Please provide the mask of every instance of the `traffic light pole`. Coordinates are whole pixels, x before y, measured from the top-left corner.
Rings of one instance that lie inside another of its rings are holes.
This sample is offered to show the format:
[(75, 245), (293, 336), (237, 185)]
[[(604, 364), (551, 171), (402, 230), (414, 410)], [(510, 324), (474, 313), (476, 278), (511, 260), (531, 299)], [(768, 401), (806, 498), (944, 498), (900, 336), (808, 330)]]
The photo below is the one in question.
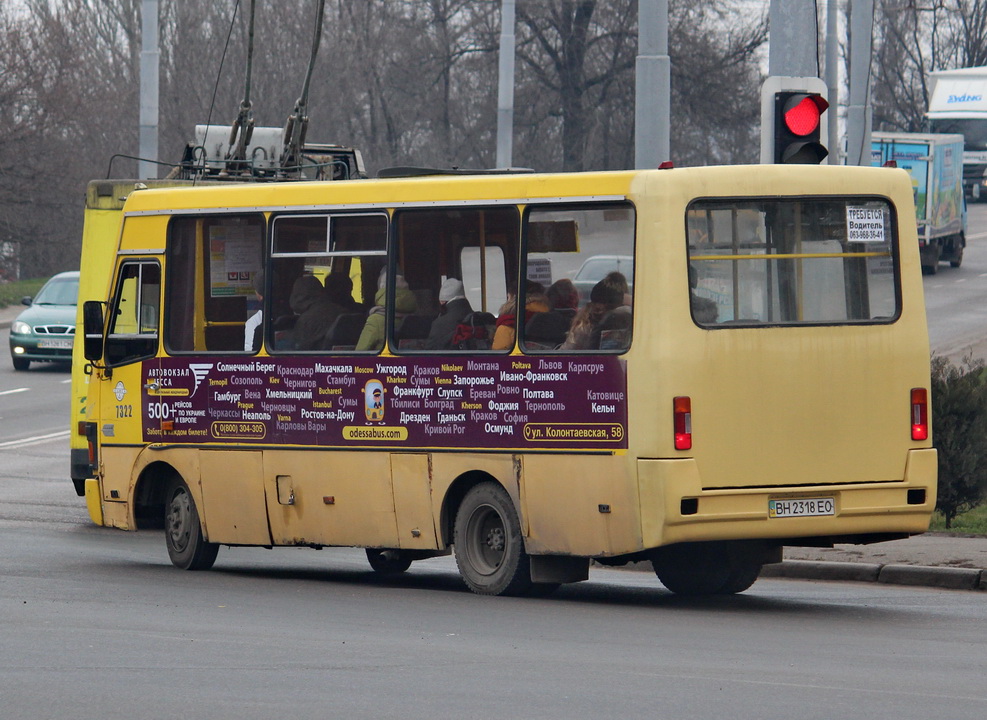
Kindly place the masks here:
[(671, 160), (670, 151), (670, 59), (668, 53), (668, 0), (639, 0), (639, 46), (635, 72), (635, 165), (637, 169), (657, 168), (661, 162)]
[(512, 167), (515, 55), (515, 0), (502, 0), (501, 17), (501, 29), (499, 59), (499, 73), (496, 160), (496, 168)]
[(850, 99), (847, 115), (847, 146), (846, 165), (870, 165), (871, 106), (870, 101), (870, 73), (872, 58), (872, 33), (874, 5), (873, 0), (854, 0), (851, 11), (850, 26)]
[(771, 0), (769, 10), (769, 76), (792, 77), (809, 77), (818, 76), (819, 72), (816, 50), (816, 40), (818, 33), (816, 17), (816, 3), (811, 0)]

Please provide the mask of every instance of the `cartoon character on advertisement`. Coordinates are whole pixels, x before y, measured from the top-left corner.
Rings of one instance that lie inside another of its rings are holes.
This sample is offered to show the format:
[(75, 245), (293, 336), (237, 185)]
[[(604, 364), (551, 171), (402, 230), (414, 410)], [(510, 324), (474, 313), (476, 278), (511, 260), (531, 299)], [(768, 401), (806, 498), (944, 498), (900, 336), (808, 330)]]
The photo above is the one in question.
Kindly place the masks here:
[(369, 380), (364, 387), (364, 394), (365, 414), (368, 422), (383, 422), (386, 407), (384, 399), (384, 388), (382, 384), (379, 380)]

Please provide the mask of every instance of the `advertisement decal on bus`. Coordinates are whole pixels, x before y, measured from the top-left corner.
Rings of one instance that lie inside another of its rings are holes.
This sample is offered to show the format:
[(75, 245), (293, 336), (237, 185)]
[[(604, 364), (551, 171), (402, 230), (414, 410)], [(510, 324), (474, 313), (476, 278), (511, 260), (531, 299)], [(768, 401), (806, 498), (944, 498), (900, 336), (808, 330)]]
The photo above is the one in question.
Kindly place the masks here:
[(319, 361), (297, 358), (217, 358), (211, 363), (191, 363), (181, 358), (160, 358), (160, 362), (146, 365), (143, 374), (145, 413), (143, 435), (146, 442), (193, 443), (224, 441), (337, 446), (395, 444), (418, 447), (474, 448), (481, 437), (484, 447), (503, 449), (598, 449), (608, 451), (626, 449), (627, 403), (626, 378), (620, 359), (610, 356), (539, 359), (502, 357), (466, 358), (338, 358)]

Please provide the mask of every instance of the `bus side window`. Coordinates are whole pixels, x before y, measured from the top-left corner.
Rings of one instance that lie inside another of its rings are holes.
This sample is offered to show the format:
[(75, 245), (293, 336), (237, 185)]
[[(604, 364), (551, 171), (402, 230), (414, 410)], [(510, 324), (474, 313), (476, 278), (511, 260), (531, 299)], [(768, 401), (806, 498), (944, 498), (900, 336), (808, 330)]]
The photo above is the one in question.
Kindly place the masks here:
[(168, 258), (166, 344), (170, 352), (245, 352), (245, 328), (248, 318), (259, 309), (253, 280), (263, 267), (264, 219), (257, 215), (174, 218), (170, 224), (167, 251)]
[(388, 218), (383, 212), (368, 213), (279, 215), (273, 219), (270, 297), (267, 303), (271, 319), (267, 337), (269, 349), (276, 353), (322, 353), (378, 350), (374, 342), (361, 346), (360, 337), (368, 322), (381, 323), (381, 343), (382, 348), (383, 313), (372, 308), (377, 304), (379, 279), (386, 264)]
[(525, 218), (526, 255), (524, 269), (527, 287), (526, 318), (521, 331), (520, 347), (527, 353), (543, 353), (557, 351), (623, 353), (630, 347), (633, 314), (635, 214), (633, 206), (627, 204), (609, 205), (531, 208)]
[(397, 352), (482, 352), (492, 350), (498, 313), (508, 298), (507, 285), (509, 277), (515, 276), (519, 244), (518, 212), (513, 206), (496, 208), (407, 210), (395, 213), (397, 254), (404, 280), (414, 302), (407, 302), (398, 289), (388, 316), (394, 320), (389, 330), (390, 347)]

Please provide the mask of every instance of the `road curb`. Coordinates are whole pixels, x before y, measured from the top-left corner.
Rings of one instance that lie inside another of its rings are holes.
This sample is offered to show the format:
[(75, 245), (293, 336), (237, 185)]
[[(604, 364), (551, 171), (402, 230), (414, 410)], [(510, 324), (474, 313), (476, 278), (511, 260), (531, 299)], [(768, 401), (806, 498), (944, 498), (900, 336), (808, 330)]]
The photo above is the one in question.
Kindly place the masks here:
[(968, 590), (987, 590), (987, 571), (971, 568), (965, 568), (848, 562), (787, 560), (783, 562), (764, 566), (761, 577), (867, 582)]

